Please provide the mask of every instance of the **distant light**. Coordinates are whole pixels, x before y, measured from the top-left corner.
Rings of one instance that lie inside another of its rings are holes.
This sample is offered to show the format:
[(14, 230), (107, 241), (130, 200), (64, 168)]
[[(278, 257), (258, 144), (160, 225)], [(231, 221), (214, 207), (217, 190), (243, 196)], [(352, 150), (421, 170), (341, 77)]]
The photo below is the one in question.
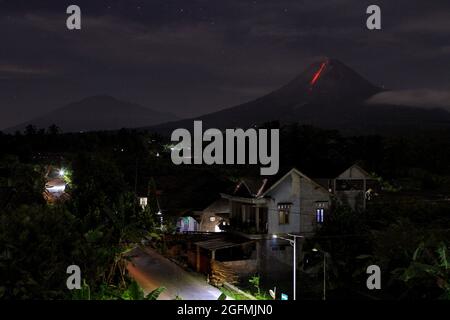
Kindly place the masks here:
[(59, 172), (58, 171), (60, 177), (61, 177), (65, 176), (66, 173), (64, 169), (60, 169)]
[(162, 215), (162, 212), (159, 210), (157, 213), (157, 215)]
[(53, 193), (61, 193), (65, 191), (65, 187), (67, 186), (63, 185), (60, 185), (62, 186), (56, 186), (48, 187), (46, 188), (48, 192)]
[(317, 252), (320, 251), (316, 248), (313, 248), (312, 250), (313, 252)]
[(275, 234), (273, 234), (272, 237), (273, 238), (275, 239), (279, 237)]

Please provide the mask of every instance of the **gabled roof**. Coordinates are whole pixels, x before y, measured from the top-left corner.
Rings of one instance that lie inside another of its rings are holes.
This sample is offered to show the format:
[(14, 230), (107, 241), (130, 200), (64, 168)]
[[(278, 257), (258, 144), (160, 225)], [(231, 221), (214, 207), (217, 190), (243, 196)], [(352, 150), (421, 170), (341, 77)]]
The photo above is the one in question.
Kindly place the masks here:
[(258, 197), (267, 189), (268, 183), (268, 178), (252, 177), (247, 177), (245, 178), (241, 178), (235, 188), (233, 195), (240, 196)]
[(203, 210), (201, 211), (204, 212), (213, 212), (217, 214), (218, 213), (229, 213), (230, 210), (229, 205), (229, 201), (223, 198), (219, 198)]
[(370, 178), (373, 176), (370, 174), (360, 166), (359, 165), (355, 163), (346, 169), (336, 176), (336, 180), (337, 179), (342, 176), (347, 172), (349, 171), (350, 172), (354, 169), (359, 171), (365, 176), (368, 178)]
[(266, 196), (269, 192), (273, 190), (282, 182), (293, 173), (297, 174), (301, 177), (305, 179), (314, 185), (318, 188), (322, 189), (322, 190), (327, 193), (331, 193), (327, 189), (318, 183), (301, 172), (297, 169), (293, 168), (289, 171), (282, 177), (269, 188), (260, 196), (262, 197)]

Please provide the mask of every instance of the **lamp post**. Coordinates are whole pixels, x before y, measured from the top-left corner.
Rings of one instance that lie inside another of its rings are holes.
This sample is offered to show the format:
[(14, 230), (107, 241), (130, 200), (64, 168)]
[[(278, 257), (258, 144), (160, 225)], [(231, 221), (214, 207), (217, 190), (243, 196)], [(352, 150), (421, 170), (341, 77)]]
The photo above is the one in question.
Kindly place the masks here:
[(322, 298), (325, 302), (326, 298), (326, 252), (323, 251), (319, 249), (315, 248), (313, 248), (312, 251), (315, 252), (321, 252), (323, 255), (323, 296)]
[(287, 234), (293, 238), (294, 239), (290, 239), (278, 236), (279, 235), (274, 234), (272, 237), (275, 239), (279, 238), (288, 241), (293, 248), (293, 300), (296, 300), (296, 276), (297, 262), (296, 243), (297, 238), (305, 238), (302, 236), (291, 234)]

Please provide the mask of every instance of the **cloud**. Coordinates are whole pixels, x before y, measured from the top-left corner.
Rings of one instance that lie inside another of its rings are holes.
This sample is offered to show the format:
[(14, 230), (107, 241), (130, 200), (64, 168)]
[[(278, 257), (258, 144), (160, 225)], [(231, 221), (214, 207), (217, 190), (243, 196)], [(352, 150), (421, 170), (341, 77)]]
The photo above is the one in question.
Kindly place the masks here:
[(450, 90), (445, 91), (443, 90), (421, 89), (411, 90), (388, 91), (377, 94), (370, 98), (367, 102), (369, 104), (390, 104), (408, 106), (427, 108), (437, 108), (435, 107), (444, 108), (450, 111)]
[(435, 12), (421, 16), (416, 19), (406, 21), (399, 25), (397, 29), (398, 31), (407, 33), (412, 34), (414, 33), (438, 35), (446, 35), (450, 34), (450, 13), (445, 11), (443, 8), (442, 12)]
[(25, 77), (33, 77), (46, 76), (51, 74), (53, 72), (49, 68), (43, 67), (36, 67), (14, 64), (0, 64), (0, 78), (5, 79)]

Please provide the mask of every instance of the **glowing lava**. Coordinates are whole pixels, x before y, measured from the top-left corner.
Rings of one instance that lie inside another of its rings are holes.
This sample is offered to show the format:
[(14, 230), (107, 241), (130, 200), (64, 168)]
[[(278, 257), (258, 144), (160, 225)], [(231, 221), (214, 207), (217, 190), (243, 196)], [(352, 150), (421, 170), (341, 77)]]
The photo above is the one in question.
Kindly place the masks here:
[(323, 62), (320, 67), (319, 69), (314, 75), (310, 83), (311, 86), (315, 85), (315, 84), (318, 80), (320, 77), (326, 66), (326, 62)]

